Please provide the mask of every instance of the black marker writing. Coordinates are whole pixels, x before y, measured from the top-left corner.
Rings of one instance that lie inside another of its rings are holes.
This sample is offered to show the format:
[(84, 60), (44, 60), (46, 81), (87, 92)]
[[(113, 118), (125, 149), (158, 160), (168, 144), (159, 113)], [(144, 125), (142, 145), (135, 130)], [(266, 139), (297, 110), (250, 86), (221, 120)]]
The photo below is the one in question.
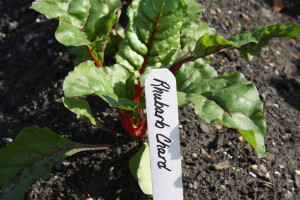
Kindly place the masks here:
[(159, 144), (157, 146), (158, 153), (158, 157), (162, 159), (162, 161), (158, 161), (157, 164), (160, 169), (165, 169), (169, 171), (172, 171), (168, 168), (167, 167), (167, 162), (165, 157), (164, 156), (164, 155), (166, 152), (165, 148), (169, 147), (169, 145), (167, 145), (171, 143), (171, 140), (167, 137), (159, 133), (160, 134), (156, 134), (156, 139)]
[(169, 92), (170, 86), (168, 83), (158, 79), (154, 78), (153, 80), (157, 82), (155, 84), (151, 84), (152, 87), (153, 85), (154, 91), (153, 89), (154, 102), (155, 112), (154, 116), (158, 118), (155, 123), (155, 126), (158, 128), (170, 127), (169, 125), (164, 122), (165, 120), (162, 114), (164, 113), (164, 107), (168, 107), (170, 106), (162, 102), (162, 94), (165, 92)]

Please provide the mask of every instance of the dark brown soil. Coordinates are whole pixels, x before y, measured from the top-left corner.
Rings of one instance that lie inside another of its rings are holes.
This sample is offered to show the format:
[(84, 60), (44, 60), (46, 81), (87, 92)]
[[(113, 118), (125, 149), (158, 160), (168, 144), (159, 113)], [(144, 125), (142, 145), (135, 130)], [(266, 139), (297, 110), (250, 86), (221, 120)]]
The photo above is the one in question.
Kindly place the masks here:
[[(50, 180), (40, 180), (32, 186), (24, 198), (30, 200), (71, 199), (82, 200), (90, 198), (95, 199), (113, 199), (135, 200), (148, 199), (142, 193), (130, 173), (127, 160), (137, 151), (140, 141), (126, 137), (114, 137), (77, 120), (62, 104), (62, 82), (67, 73), (73, 69), (72, 58), (65, 47), (59, 44), (53, 36), (58, 22), (49, 20), (28, 8), (31, 4), (31, 0), (16, 1), (2, 0), (0, 4), (0, 131), (0, 138), (13, 138), (22, 128), (36, 124), (42, 127), (47, 127), (77, 142), (95, 144), (107, 143), (115, 145), (110, 151), (80, 153), (66, 160), (54, 168)], [(191, 105), (180, 110), (181, 135), (184, 191), (184, 199), (300, 199), (300, 178), (296, 179), (295, 170), (300, 169), (300, 125), (299, 121), (300, 109), (300, 39), (287, 41), (275, 40), (250, 62), (246, 62), (236, 51), (219, 53), (215, 58), (213, 65), (220, 73), (232, 71), (241, 72), (257, 86), (265, 106), (264, 112), (267, 119), (268, 131), (266, 138), (266, 147), (271, 156), (259, 160), (254, 151), (244, 140), (240, 140), (239, 133), (216, 124), (208, 124), (195, 115)], [(269, 25), (281, 22), (291, 22), (300, 23), (300, 3), (296, 0), (285, 1), (285, 8), (280, 14), (272, 11), (272, 1), (244, 0), (211, 0), (202, 2), (206, 8), (203, 21), (208, 22), (223, 36), (228, 36), (259, 25)], [(90, 97), (95, 115), (111, 128), (122, 132), (116, 111), (108, 108), (107, 104), (96, 97)], [(215, 170), (214, 165), (228, 160), (229, 167), (221, 170)], [(109, 178), (109, 170), (113, 167), (114, 176), (120, 177), (114, 180)], [(5, 145), (1, 139), (1, 148)]]

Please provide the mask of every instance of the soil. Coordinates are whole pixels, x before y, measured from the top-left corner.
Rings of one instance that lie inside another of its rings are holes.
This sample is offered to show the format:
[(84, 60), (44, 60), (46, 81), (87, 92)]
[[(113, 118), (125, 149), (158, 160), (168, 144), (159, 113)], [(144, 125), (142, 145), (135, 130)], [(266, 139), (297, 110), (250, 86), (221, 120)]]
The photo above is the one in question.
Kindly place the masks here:
[[(31, 0), (16, 1), (2, 0), (0, 4), (0, 127), (1, 148), (5, 146), (3, 138), (14, 138), (22, 128), (36, 124), (42, 127), (48, 127), (52, 130), (77, 142), (92, 144), (114, 144), (111, 150), (76, 154), (54, 167), (49, 180), (38, 180), (28, 191), (24, 199), (32, 200), (69, 199), (141, 200), (149, 198), (142, 193), (130, 173), (128, 166), (129, 159), (137, 150), (141, 142), (125, 136), (114, 137), (98, 129), (92, 128), (83, 122), (79, 122), (63, 105), (61, 99), (63, 95), (62, 86), (63, 79), (74, 67), (72, 61), (73, 57), (69, 54), (67, 48), (59, 44), (53, 35), (58, 24), (56, 20), (49, 20), (32, 10), (28, 9), (32, 2)], [(184, 192), (184, 199), (300, 199), (300, 184), (295, 171), (300, 169), (300, 125), (299, 121), (300, 109), (300, 39), (286, 41), (274, 39), (261, 53), (250, 62), (246, 62), (236, 51), (218, 53), (215, 57), (213, 65), (220, 73), (234, 71), (242, 73), (257, 86), (264, 105), (264, 113), (267, 119), (268, 129), (265, 145), (270, 156), (259, 159), (251, 147), (242, 139), (238, 133), (215, 123), (209, 125), (194, 114), (192, 105), (180, 109), (181, 138)], [(269, 25), (282, 22), (291, 22), (300, 23), (300, 3), (296, 0), (286, 0), (284, 9), (278, 13), (272, 10), (272, 0), (221, 0), (202, 1), (206, 9), (203, 20), (210, 23), (221, 34), (226, 37), (259, 25)], [(96, 97), (89, 97), (94, 113), (106, 126), (123, 133), (116, 111), (108, 108), (107, 104)], [(117, 179), (110, 179), (109, 172), (111, 168)]]

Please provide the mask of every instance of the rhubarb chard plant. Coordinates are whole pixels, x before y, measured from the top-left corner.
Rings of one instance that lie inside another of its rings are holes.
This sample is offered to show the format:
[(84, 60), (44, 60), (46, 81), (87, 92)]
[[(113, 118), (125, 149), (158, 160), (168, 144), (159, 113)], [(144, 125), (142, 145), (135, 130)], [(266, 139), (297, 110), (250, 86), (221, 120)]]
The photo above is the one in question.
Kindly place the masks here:
[[(266, 155), (264, 140), (267, 128), (265, 118), (263, 114), (263, 105), (256, 88), (253, 84), (246, 80), (245, 76), (236, 72), (220, 74), (211, 66), (212, 55), (225, 50), (238, 50), (247, 60), (251, 60), (273, 38), (292, 39), (300, 36), (300, 26), (292, 23), (277, 24), (269, 26), (260, 26), (243, 32), (228, 38), (218, 35), (214, 29), (200, 20), (203, 10), (201, 4), (192, 0), (134, 0), (126, 6), (127, 19), (121, 12), (126, 10), (121, 6), (124, 1), (116, 0), (35, 0), (31, 8), (43, 14), (49, 19), (55, 19), (60, 22), (54, 36), (60, 43), (70, 47), (70, 52), (76, 55), (75, 61), (78, 65), (66, 77), (63, 84), (64, 95), (63, 102), (66, 108), (88, 123), (112, 134), (116, 132), (107, 128), (94, 117), (88, 102), (83, 97), (89, 95), (96, 95), (100, 97), (118, 112), (120, 121), (125, 133), (142, 140), (147, 139), (147, 119), (144, 111), (145, 107), (144, 84), (145, 78), (152, 69), (163, 68), (169, 69), (176, 76), (178, 95), (178, 102), (179, 108), (188, 104), (193, 104), (195, 113), (208, 122), (216, 121), (229, 128), (236, 129), (255, 150), (258, 156), (262, 157)], [(17, 136), (15, 140), (0, 150), (0, 186), (2, 190), (1, 199), (21, 199), (30, 185), (40, 178), (47, 179), (54, 164), (78, 152), (88, 150), (103, 150), (108, 149), (110, 145), (89, 145), (77, 143), (60, 136), (46, 128), (34, 126), (23, 129)], [(152, 193), (148, 145), (144, 143), (138, 152), (128, 163), (134, 177), (138, 182), (143, 192), (149, 195)]]

